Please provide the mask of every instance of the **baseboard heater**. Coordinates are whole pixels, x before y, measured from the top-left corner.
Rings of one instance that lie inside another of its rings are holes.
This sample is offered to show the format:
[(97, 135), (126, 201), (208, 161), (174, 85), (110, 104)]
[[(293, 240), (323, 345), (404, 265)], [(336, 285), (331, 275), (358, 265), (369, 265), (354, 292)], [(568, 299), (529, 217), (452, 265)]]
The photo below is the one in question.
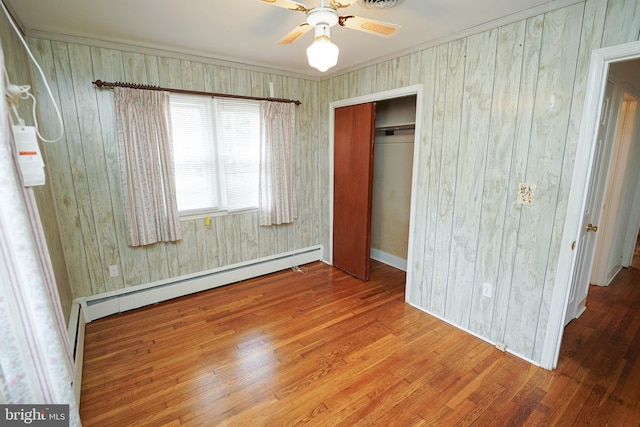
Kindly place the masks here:
[(323, 245), (317, 245), (311, 247), (253, 260), (157, 282), (140, 285), (87, 297), (78, 298), (74, 301), (82, 306), (84, 319), (87, 323), (100, 318), (190, 294), (206, 290), (271, 273), (307, 263), (322, 260), (323, 256)]

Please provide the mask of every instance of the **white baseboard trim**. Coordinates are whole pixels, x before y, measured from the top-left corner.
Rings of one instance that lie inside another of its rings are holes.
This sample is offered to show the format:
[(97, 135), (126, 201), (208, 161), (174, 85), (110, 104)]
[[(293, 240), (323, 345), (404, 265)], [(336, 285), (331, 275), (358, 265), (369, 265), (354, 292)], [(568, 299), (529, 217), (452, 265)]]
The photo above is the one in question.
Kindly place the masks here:
[(578, 305), (577, 309), (576, 310), (576, 314), (574, 318), (575, 319), (579, 318), (586, 310), (586, 298), (587, 300), (586, 296)]
[[(471, 331), (444, 318), (440, 316), (430, 312), (407, 301), (406, 302), (410, 305), (446, 323), (471, 335), (492, 345), (497, 347), (498, 343)], [(541, 364), (512, 350), (505, 346), (506, 348), (505, 352), (509, 353), (537, 367), (541, 367)]]
[(176, 277), (166, 280), (136, 286), (76, 299), (82, 306), (85, 319), (87, 323), (100, 318), (164, 301), (171, 299), (252, 278), (323, 259), (323, 245), (318, 245), (301, 249), (213, 269), (193, 274)]
[(607, 274), (606, 280), (604, 286), (609, 286), (615, 278), (620, 271), (622, 270), (623, 266), (619, 264), (611, 268)]
[(407, 272), (407, 260), (399, 257), (380, 250), (379, 249), (371, 248), (370, 251), (370, 257), (373, 259), (401, 270)]
[(80, 408), (80, 396), (82, 379), (83, 361), (84, 348), (85, 328), (86, 323), (83, 311), (80, 302), (74, 300), (69, 318), (67, 331), (70, 344), (71, 345), (75, 372), (73, 382), (73, 392), (76, 402), (77, 407)]

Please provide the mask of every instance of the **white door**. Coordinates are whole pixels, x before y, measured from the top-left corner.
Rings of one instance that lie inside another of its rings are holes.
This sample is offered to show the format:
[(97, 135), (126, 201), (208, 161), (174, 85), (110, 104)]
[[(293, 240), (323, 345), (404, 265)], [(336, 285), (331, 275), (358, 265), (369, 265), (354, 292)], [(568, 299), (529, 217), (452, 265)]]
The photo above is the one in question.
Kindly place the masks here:
[(576, 269), (574, 274), (564, 323), (565, 325), (578, 316), (584, 311), (586, 297), (588, 292), (597, 236), (597, 227), (602, 211), (612, 148), (612, 137), (615, 133), (616, 124), (614, 113), (616, 111), (614, 98), (615, 84), (608, 80), (606, 86), (602, 104), (600, 119), (597, 134), (597, 141), (593, 158), (593, 163), (589, 185), (587, 192), (587, 199), (582, 219), (582, 226), (577, 245)]

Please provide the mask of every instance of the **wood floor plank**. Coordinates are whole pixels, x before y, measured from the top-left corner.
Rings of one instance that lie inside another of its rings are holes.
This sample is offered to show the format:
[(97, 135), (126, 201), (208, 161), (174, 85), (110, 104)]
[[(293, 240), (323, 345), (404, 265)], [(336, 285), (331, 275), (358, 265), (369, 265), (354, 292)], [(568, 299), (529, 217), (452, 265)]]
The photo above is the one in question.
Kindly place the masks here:
[(403, 302), (405, 273), (383, 264), (372, 261), (371, 280), (365, 283), (322, 263), (308, 264), (306, 274), (284, 271), (91, 322), (86, 327), (83, 380), (80, 407), (83, 426), (290, 426), (294, 425), (341, 426), (556, 425), (560, 426), (583, 425), (640, 426), (640, 270), (626, 268), (608, 288), (591, 287), (585, 313), (566, 327), (558, 368), (552, 372), (537, 368)]

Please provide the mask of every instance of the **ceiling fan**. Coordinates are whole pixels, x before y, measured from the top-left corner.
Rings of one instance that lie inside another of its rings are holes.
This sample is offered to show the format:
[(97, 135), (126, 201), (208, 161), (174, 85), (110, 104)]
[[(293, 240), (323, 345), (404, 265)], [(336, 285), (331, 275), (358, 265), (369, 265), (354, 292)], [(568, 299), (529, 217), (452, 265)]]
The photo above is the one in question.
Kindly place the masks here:
[(350, 2), (335, 0), (331, 0), (325, 5), (325, 0), (321, 0), (320, 6), (311, 8), (293, 0), (259, 0), (265, 3), (294, 11), (304, 12), (307, 16), (306, 21), (300, 24), (278, 41), (282, 44), (289, 44), (308, 32), (313, 28), (315, 29), (315, 38), (313, 43), (307, 50), (309, 64), (322, 72), (334, 66), (337, 62), (339, 50), (337, 46), (330, 41), (329, 28), (337, 24), (344, 27), (384, 37), (390, 37), (400, 26), (398, 25), (353, 15), (340, 16), (338, 10), (350, 6)]

